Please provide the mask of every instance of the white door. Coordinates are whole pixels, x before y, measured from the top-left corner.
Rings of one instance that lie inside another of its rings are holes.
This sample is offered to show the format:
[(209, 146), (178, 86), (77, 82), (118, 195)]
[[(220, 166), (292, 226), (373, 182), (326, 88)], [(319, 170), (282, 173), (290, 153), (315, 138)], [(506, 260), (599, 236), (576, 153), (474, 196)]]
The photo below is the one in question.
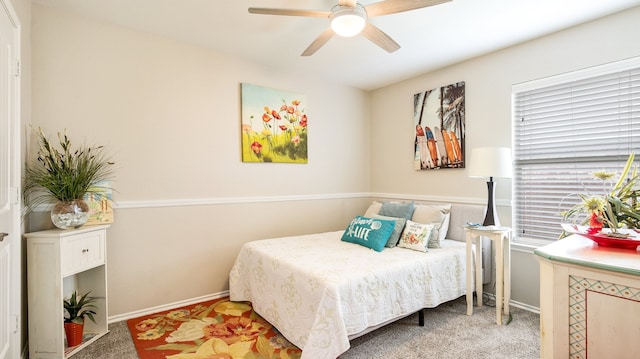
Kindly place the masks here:
[(19, 24), (9, 0), (0, 0), (0, 359), (20, 358), (20, 305), (21, 297), (20, 268), (20, 246), (21, 240), (19, 190), (20, 186), (19, 103)]

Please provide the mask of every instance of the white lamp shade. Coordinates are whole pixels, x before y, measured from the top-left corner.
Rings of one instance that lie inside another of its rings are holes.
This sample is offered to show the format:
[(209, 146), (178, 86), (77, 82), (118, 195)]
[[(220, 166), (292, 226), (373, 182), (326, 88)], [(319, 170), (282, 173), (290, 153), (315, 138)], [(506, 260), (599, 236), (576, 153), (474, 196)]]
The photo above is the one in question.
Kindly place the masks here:
[(483, 177), (506, 178), (512, 178), (512, 164), (511, 151), (509, 148), (499, 147), (483, 147), (473, 149), (469, 163), (469, 177)]
[(351, 37), (360, 33), (366, 24), (366, 13), (362, 10), (358, 8), (354, 8), (344, 7), (331, 14), (331, 27), (336, 34), (345, 37)]

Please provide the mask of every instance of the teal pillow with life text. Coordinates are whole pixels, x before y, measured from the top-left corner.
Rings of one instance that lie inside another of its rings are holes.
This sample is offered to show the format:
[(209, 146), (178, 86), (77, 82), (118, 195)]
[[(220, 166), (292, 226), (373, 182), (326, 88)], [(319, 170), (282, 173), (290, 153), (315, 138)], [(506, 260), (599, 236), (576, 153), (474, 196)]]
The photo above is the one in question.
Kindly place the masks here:
[(392, 220), (388, 220), (358, 216), (356, 216), (351, 222), (344, 232), (342, 236), (341, 240), (347, 242), (361, 245), (365, 247), (370, 248), (380, 253), (384, 248), (395, 227), (396, 222)]

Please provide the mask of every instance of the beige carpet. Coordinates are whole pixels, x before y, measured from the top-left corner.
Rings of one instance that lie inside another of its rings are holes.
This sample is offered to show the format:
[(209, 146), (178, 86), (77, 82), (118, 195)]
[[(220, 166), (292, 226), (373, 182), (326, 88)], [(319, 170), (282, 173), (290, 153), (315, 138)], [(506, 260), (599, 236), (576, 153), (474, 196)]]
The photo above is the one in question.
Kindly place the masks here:
[[(498, 326), (495, 321), (495, 308), (487, 306), (480, 308), (474, 307), (474, 316), (466, 316), (466, 298), (462, 297), (453, 301), (425, 311), (425, 327), (417, 327), (417, 313), (352, 341), (351, 347), (340, 359), (364, 358), (368, 359), (433, 358), (443, 359), (452, 358), (507, 358), (512, 359), (539, 358), (539, 315), (512, 307), (513, 320), (509, 325)], [(125, 321), (110, 324), (110, 333), (72, 357), (74, 359), (120, 359), (137, 358), (136, 350), (134, 346)]]
[(466, 301), (463, 297), (456, 300), (425, 311), (425, 327), (417, 327), (417, 314), (386, 326), (364, 336), (351, 341), (351, 349), (342, 355), (340, 359), (364, 358), (371, 359), (394, 358), (429, 358), (446, 359), (461, 358), (488, 359), (507, 358), (511, 359), (540, 358), (539, 315), (517, 308), (511, 308), (512, 320), (508, 325), (497, 326), (495, 307), (485, 306), (479, 308), (475, 306), (473, 316), (466, 316)]

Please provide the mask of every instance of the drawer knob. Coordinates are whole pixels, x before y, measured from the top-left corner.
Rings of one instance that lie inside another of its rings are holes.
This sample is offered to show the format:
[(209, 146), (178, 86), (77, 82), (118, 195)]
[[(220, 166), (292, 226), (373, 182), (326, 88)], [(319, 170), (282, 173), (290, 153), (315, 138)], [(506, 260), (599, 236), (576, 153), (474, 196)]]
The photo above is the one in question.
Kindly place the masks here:
[(83, 248), (82, 253), (88, 253), (89, 251), (89, 249), (84, 249)]
[(0, 233), (0, 242), (2, 242), (4, 240), (5, 236), (8, 236), (8, 233)]

